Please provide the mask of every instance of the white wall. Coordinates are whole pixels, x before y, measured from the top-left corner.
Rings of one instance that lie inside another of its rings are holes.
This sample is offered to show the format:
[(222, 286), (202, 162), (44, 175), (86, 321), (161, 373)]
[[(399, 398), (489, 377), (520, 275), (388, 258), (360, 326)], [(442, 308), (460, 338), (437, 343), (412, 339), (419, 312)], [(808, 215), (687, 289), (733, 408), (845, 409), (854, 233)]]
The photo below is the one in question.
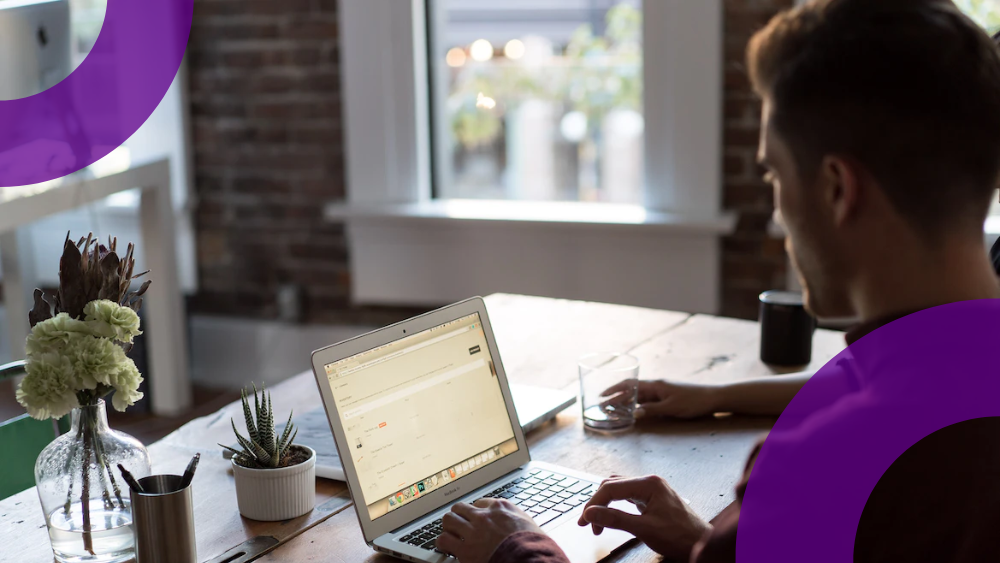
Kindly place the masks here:
[(383, 222), (352, 221), (349, 226), (352, 248), (353, 299), (360, 303), (442, 305), (472, 296), (501, 292), (605, 302), (691, 312), (718, 313), (719, 245), (716, 235), (670, 235), (624, 227), (517, 225), (485, 221), (473, 227), (467, 224), (429, 223), (387, 225)]
[(291, 325), (277, 322), (253, 321), (220, 317), (196, 316), (191, 318), (192, 351), (192, 379), (195, 383), (211, 387), (236, 389), (245, 387), (251, 383), (273, 385), (292, 376), (311, 369), (311, 353), (315, 350), (367, 332), (374, 328), (348, 326), (340, 327)]

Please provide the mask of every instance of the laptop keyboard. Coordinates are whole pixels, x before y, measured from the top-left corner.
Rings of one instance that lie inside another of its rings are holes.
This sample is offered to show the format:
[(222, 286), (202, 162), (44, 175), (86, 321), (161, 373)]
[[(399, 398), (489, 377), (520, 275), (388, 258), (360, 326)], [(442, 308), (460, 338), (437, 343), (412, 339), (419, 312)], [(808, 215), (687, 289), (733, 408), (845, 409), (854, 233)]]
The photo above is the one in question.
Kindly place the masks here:
[[(520, 477), (487, 494), (483, 498), (500, 498), (508, 500), (529, 514), (538, 526), (542, 526), (588, 501), (596, 490), (596, 485), (570, 477), (536, 469), (531, 471), (524, 477)], [(441, 519), (438, 519), (396, 540), (431, 551), (438, 551), (435, 544), (437, 539), (443, 532)]]

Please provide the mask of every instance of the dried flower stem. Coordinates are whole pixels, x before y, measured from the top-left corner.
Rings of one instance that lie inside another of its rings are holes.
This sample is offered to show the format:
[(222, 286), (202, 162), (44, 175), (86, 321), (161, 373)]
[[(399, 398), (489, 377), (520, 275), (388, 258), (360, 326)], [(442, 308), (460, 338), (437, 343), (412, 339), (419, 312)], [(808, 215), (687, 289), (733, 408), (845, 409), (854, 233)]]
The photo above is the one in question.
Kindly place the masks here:
[[(89, 505), (90, 490), (89, 474), (88, 469), (90, 462), (92, 437), (90, 432), (83, 431), (83, 438), (84, 460), (83, 471), (83, 480), (81, 496), (81, 505), (83, 524), (83, 535), (84, 549), (92, 555), (96, 555), (93, 548), (93, 543), (91, 521)], [(87, 415), (85, 413), (81, 413), (81, 418)]]
[[(64, 513), (67, 517), (71, 513), (73, 489), (73, 481), (71, 478), (64, 506)], [(69, 472), (74, 456), (68, 456), (64, 465), (64, 473), (69, 473)], [(78, 442), (82, 439), (83, 427), (81, 424), (77, 431), (76, 438)]]
[[(103, 445), (100, 441), (95, 439), (97, 453), (97, 460), (100, 467), (101, 471), (106, 472), (111, 483), (113, 492), (120, 508), (124, 509), (125, 507), (121, 494), (121, 491), (116, 481), (111, 465), (106, 462), (106, 456)], [(101, 475), (102, 485), (106, 488), (103, 492), (107, 508), (114, 509), (114, 503), (110, 498), (109, 492), (104, 483), (103, 473)], [(97, 433), (95, 427), (95, 438)]]

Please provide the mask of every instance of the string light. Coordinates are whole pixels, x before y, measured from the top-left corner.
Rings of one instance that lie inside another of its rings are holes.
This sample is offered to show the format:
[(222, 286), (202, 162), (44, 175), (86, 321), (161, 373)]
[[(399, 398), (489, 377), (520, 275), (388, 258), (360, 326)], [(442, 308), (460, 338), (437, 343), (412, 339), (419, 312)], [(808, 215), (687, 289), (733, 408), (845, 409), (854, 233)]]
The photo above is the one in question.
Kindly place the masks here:
[(510, 59), (515, 60), (522, 58), (525, 54), (526, 50), (525, 44), (521, 41), (517, 39), (512, 39), (506, 43), (504, 50), (505, 56)]
[(496, 101), (492, 97), (485, 96), (483, 92), (479, 92), (477, 98), (476, 104), (477, 108), (490, 110), (494, 109), (496, 105)]
[(447, 52), (446, 57), (446, 63), (451, 67), (455, 68), (463, 66), (465, 64), (467, 57), (465, 51), (459, 47), (454, 47)]
[(471, 44), (470, 49), (470, 56), (476, 61), (483, 62), (490, 60), (494, 54), (494, 48), (488, 40), (484, 39), (478, 39)]

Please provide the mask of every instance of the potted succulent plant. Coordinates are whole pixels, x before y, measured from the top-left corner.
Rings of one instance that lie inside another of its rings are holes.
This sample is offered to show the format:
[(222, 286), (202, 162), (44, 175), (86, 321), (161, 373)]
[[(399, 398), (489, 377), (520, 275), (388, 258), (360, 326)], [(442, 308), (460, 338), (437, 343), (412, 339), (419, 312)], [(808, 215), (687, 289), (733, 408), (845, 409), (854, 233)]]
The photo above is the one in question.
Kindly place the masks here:
[(278, 436), (274, 423), (275, 419), (270, 396), (262, 387), (259, 398), (257, 387), (253, 385), (254, 409), (251, 409), (246, 391), (241, 391), (243, 409), (248, 437), (242, 436), (231, 419), (233, 430), (242, 451), (220, 444), (234, 454), (231, 461), (235, 477), (239, 512), (246, 518), (263, 521), (275, 521), (291, 519), (310, 512), (315, 506), (315, 451), (308, 447), (294, 444), (297, 431), (293, 426), (291, 412), (283, 432)]

